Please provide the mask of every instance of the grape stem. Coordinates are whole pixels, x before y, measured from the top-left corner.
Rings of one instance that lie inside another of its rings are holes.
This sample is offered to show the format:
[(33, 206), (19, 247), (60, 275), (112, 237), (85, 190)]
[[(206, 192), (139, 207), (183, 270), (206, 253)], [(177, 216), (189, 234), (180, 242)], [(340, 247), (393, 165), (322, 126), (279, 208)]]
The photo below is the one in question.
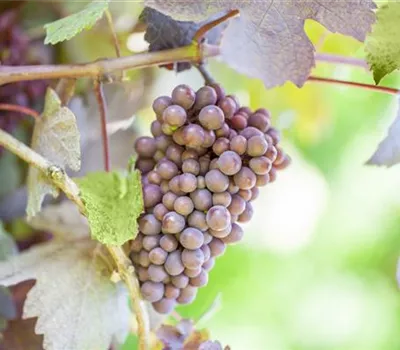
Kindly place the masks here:
[(65, 106), (66, 105), (68, 104), (70, 100), (73, 96), (75, 92), (76, 83), (76, 79), (62, 78), (58, 82), (55, 90), (61, 101), (61, 104)]
[(38, 112), (32, 109), (18, 105), (8, 104), (4, 103), (0, 103), (0, 110), (17, 112), (30, 116), (36, 119), (38, 119), (40, 116)]
[(178, 48), (154, 52), (147, 52), (119, 58), (99, 60), (94, 62), (83, 64), (38, 65), (16, 66), (0, 66), (0, 85), (13, 82), (47, 79), (72, 78), (90, 77), (95, 78), (102, 78), (115, 71), (119, 71), (129, 69), (138, 69), (148, 67), (168, 64), (178, 62), (201, 62), (204, 58), (216, 56), (220, 54), (220, 48), (215, 45), (211, 45), (204, 43), (200, 44), (193, 42), (192, 44)]
[(196, 67), (199, 71), (203, 78), (206, 84), (212, 84), (216, 82), (215, 80), (209, 72), (206, 67), (202, 62), (201, 64), (197, 65), (196, 66)]
[[(66, 196), (76, 204), (83, 215), (86, 215), (85, 207), (79, 195), (79, 189), (75, 182), (69, 177), (63, 169), (51, 162), (6, 132), (0, 129), (0, 145), (2, 146), (42, 172), (51, 182), (66, 194)], [(108, 250), (113, 259), (118, 272), (121, 278), (127, 286), (132, 303), (133, 309), (137, 319), (138, 327), (139, 350), (147, 350), (149, 347), (149, 323), (147, 313), (143, 304), (140, 292), (139, 283), (134, 272), (134, 268), (130, 260), (127, 256), (122, 247), (107, 245)]]
[(111, 32), (114, 45), (117, 57), (121, 57), (121, 52), (120, 45), (116, 32), (112, 17), (110, 10), (107, 8), (105, 11), (105, 16), (107, 20), (110, 31)]
[(320, 62), (330, 63), (334, 64), (351, 65), (357, 67), (363, 68), (367, 70), (369, 70), (368, 64), (365, 60), (352, 57), (348, 57), (344, 56), (328, 54), (324, 53), (318, 53), (315, 55), (315, 59)]
[(107, 107), (102, 84), (99, 80), (94, 80), (94, 89), (99, 108), (101, 127), (102, 140), (103, 150), (104, 168), (106, 172), (110, 172), (110, 162), (109, 147), (109, 143), (107, 131)]
[(354, 82), (350, 81), (340, 80), (331, 78), (327, 78), (312, 76), (310, 76), (307, 81), (309, 82), (324, 83), (339, 85), (341, 85), (351, 87), (356, 87), (365, 89), (373, 91), (381, 92), (395, 95), (399, 93), (399, 89), (381, 86), (371, 84)]

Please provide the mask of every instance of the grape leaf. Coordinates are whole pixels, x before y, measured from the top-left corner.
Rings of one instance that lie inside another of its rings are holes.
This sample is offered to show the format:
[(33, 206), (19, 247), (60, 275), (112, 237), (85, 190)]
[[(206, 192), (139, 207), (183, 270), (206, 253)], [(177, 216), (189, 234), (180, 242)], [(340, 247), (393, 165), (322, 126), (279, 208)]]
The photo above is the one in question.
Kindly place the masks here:
[[(215, 15), (211, 18), (209, 20), (198, 23), (191, 21), (176, 21), (169, 16), (147, 6), (143, 11), (140, 17), (143, 22), (147, 24), (145, 39), (149, 44), (149, 51), (157, 51), (172, 48), (182, 47), (191, 43), (196, 32), (200, 28), (207, 22), (219, 16)], [(223, 31), (227, 25), (226, 23), (222, 23), (211, 30), (207, 32), (206, 39), (209, 44), (219, 44)], [(179, 72), (190, 68), (191, 64), (188, 62), (179, 62), (176, 66), (176, 70)]]
[(115, 337), (120, 341), (126, 337), (129, 327), (130, 312), (126, 292), (121, 283), (117, 285), (111, 282), (110, 274), (104, 261), (95, 254), (96, 242), (84, 240), (78, 241), (53, 240), (48, 243), (39, 245), (6, 262), (0, 263), (0, 284), (11, 285), (31, 278), (36, 279), (36, 284), (29, 292), (24, 307), (24, 318), (38, 317), (35, 329), (36, 333), (44, 335), (43, 348), (47, 350), (72, 349), (77, 350), (107, 349)]
[(138, 232), (138, 228), (137, 219), (143, 210), (143, 203), (141, 183), (141, 176), (139, 171), (135, 171), (126, 175), (116, 172), (109, 173), (101, 172), (91, 173), (84, 177), (76, 180), (81, 190), (80, 194), (86, 209), (92, 237), (102, 243), (112, 245), (121, 245), (127, 241), (135, 238)]
[(400, 35), (399, 37), (400, 2), (394, 1), (384, 5), (377, 10), (377, 21), (373, 28), (371, 34), (367, 37), (365, 50), (367, 54), (367, 60), (374, 75), (374, 79), (377, 85), (384, 76), (400, 68)]
[[(63, 168), (67, 165), (73, 170), (77, 172), (80, 168), (80, 138), (75, 116), (67, 107), (62, 107), (61, 102), (54, 90), (48, 88), (46, 93), (44, 110), (40, 117), (35, 123), (32, 139), (31, 147), (37, 152), (55, 164)], [(54, 197), (58, 195), (58, 190), (46, 177), (41, 171), (30, 165), (27, 182), (28, 190), (28, 199), (27, 210), (28, 218), (33, 217), (36, 213), (40, 211), (43, 200), (46, 194), (52, 194)]]
[[(372, 165), (385, 166), (389, 167), (394, 165), (400, 162), (400, 108), (398, 105), (398, 110), (397, 115), (395, 119), (389, 129), (387, 135), (383, 141), (379, 145), (377, 149), (370, 159), (367, 162), (368, 165)], [(398, 104), (400, 104), (400, 95), (398, 98)]]
[[(218, 12), (239, 9), (241, 16), (231, 20), (224, 34), (221, 45), (222, 57), (231, 67), (244, 74), (262, 79), (266, 87), (273, 87), (291, 81), (300, 87), (307, 79), (314, 64), (314, 49), (304, 30), (304, 23), (306, 19), (312, 19), (317, 21), (333, 32), (337, 32), (352, 36), (360, 41), (364, 40), (375, 19), (375, 15), (372, 10), (375, 6), (372, 0), (351, 0), (345, 1), (317, 0), (299, 1), (295, 0), (281, 1), (212, 1), (204, 0), (200, 1), (188, 0), (184, 1), (150, 0), (145, 0), (145, 5), (155, 9), (178, 20), (201, 21)], [(161, 36), (168, 33), (160, 33)]]
[(46, 33), (45, 44), (55, 44), (70, 39), (85, 29), (89, 29), (102, 17), (104, 12), (109, 7), (109, 0), (104, 0), (100, 1), (93, 1), (86, 6), (83, 10), (79, 12), (45, 25)]

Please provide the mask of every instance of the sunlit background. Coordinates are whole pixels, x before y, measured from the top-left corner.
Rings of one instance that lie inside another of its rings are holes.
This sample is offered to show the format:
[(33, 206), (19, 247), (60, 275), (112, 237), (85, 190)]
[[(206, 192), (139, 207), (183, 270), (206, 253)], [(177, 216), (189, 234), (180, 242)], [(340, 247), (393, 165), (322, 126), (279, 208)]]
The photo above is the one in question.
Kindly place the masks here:
[[(385, 135), (397, 109), (396, 97), (362, 89), (308, 82), (300, 89), (290, 84), (266, 91), (261, 81), (244, 77), (213, 58), (209, 67), (212, 74), (229, 92), (237, 95), (242, 104), (254, 108), (265, 107), (271, 111), (275, 125), (282, 129), (284, 149), (292, 156), (292, 167), (278, 174), (278, 181), (263, 188), (254, 206), (255, 214), (251, 223), (245, 225), (245, 238), (241, 244), (230, 247), (211, 272), (208, 286), (201, 289), (194, 304), (176, 309), (182, 316), (197, 319), (211, 307), (214, 311), (198, 325), (208, 328), (213, 338), (235, 350), (338, 350), (400, 350), (400, 297), (395, 276), (400, 243), (400, 167), (378, 168), (364, 165)], [(148, 106), (135, 112), (135, 128), (149, 134), (149, 125), (153, 118), (150, 102), (152, 97), (169, 93), (177, 83), (186, 83), (197, 89), (204, 83), (195, 69), (179, 74), (162, 69), (154, 69)], [(308, 20), (306, 29), (318, 52), (363, 58), (362, 45), (356, 40), (329, 32), (317, 23)], [(79, 62), (112, 55), (113, 49), (109, 42), (95, 40), (97, 29), (80, 35), (63, 46), (62, 60)], [(363, 68), (317, 62), (313, 75), (373, 83), (372, 75)], [(134, 33), (124, 37), (124, 53), (147, 50), (142, 33)], [(132, 16), (122, 16), (120, 9), (116, 27), (121, 31), (133, 21)], [(399, 75), (393, 74), (381, 81), (383, 85), (400, 87)], [(130, 336), (123, 350), (134, 350), (136, 340)], [(216, 299), (220, 300), (218, 307), (212, 307)], [(140, 73), (132, 72), (132, 80)]]

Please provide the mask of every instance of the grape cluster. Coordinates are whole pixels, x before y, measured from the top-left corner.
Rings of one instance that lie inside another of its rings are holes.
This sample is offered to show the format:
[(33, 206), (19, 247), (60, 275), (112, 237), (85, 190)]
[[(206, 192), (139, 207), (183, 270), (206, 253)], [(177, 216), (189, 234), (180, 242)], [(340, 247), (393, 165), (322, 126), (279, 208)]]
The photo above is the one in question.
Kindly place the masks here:
[[(29, 38), (22, 28), (18, 23), (18, 9), (11, 9), (0, 13), (0, 63), (3, 65), (12, 65), (14, 66), (39, 63), (35, 58), (30, 55), (30, 42)], [(41, 81), (24, 81), (15, 83), (7, 84), (0, 86), (0, 103), (13, 104), (33, 108), (38, 101), (43, 99), (46, 86), (45, 82)], [(12, 131), (22, 117), (20, 113), (12, 112), (3, 112), (2, 110), (0, 120), (0, 128), (8, 131)]]
[(215, 84), (202, 87), (196, 92), (187, 85), (177, 85), (170, 96), (161, 96), (154, 101), (153, 108), (157, 119), (151, 125), (152, 137), (140, 137), (134, 145), (138, 156), (136, 167), (142, 174), (145, 214), (139, 218), (139, 233), (131, 246), (131, 258), (136, 268), (141, 285), (142, 296), (160, 313), (169, 313), (177, 304), (187, 304), (194, 300), (198, 288), (207, 285), (208, 273), (213, 267), (216, 258), (224, 253), (227, 244), (236, 243), (242, 239), (243, 230), (239, 224), (248, 222), (253, 214), (253, 202), (259, 194), (259, 188), (275, 180), (277, 171), (286, 167), (290, 160), (278, 145), (280, 137), (276, 129), (272, 128), (268, 111), (264, 109), (252, 111), (247, 107), (241, 107), (234, 96), (226, 95), (221, 86)]

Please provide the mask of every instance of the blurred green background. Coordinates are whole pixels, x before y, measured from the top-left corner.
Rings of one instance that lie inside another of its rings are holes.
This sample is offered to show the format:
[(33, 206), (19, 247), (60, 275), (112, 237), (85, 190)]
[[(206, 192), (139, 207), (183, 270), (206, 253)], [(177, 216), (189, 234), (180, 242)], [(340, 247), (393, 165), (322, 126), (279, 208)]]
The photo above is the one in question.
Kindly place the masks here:
[[(386, 350), (400, 349), (400, 297), (396, 281), (396, 266), (399, 253), (400, 207), (400, 166), (389, 169), (372, 167), (365, 164), (387, 132), (388, 127), (396, 115), (397, 99), (392, 96), (356, 88), (314, 83), (308, 83), (300, 89), (290, 84), (266, 91), (261, 81), (244, 77), (213, 58), (209, 63), (210, 72), (229, 92), (237, 95), (241, 103), (254, 108), (265, 107), (271, 111), (275, 123), (283, 132), (283, 145), (293, 159), (290, 168), (280, 173), (276, 182), (264, 188), (255, 204), (255, 214), (251, 223), (245, 226), (246, 236), (241, 244), (230, 247), (211, 272), (208, 286), (201, 289), (195, 302), (177, 310), (183, 317), (198, 319), (220, 297), (222, 305), (207, 319), (198, 326), (209, 328), (212, 337), (236, 350)], [(203, 84), (200, 74), (195, 69), (179, 74), (155, 67), (151, 72), (150, 87), (146, 93), (147, 105), (135, 112), (135, 127), (143, 133), (149, 133), (149, 126), (154, 117), (151, 112), (151, 98), (163, 94), (169, 94), (176, 84), (185, 83), (197, 88)], [(115, 55), (110, 40), (97, 40), (107, 33), (106, 25), (102, 23), (57, 48), (58, 62), (81, 62)], [(318, 52), (363, 58), (362, 44), (350, 38), (331, 33), (315, 22), (307, 21), (306, 29)], [(112, 6), (124, 53), (146, 50), (142, 33), (126, 33), (125, 27), (133, 27), (140, 9), (130, 1)], [(363, 82), (373, 83), (372, 74), (361, 68), (317, 62), (313, 75)], [(382, 85), (400, 87), (400, 77), (394, 73), (384, 79)], [(123, 350), (134, 350), (136, 341), (133, 336), (128, 338)], [(129, 73), (132, 80), (139, 79), (142, 72)], [(77, 2), (68, 2), (70, 7), (83, 6)], [(79, 90), (84, 93), (86, 88), (83, 83)]]

